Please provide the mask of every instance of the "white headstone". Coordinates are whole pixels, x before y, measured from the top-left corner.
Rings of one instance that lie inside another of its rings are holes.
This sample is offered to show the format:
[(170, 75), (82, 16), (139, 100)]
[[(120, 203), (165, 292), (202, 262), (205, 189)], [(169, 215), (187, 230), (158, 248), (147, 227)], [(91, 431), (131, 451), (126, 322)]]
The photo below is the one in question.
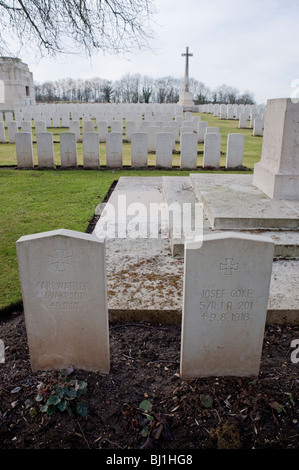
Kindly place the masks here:
[(231, 120), (234, 119), (234, 109), (232, 105), (228, 105), (227, 108), (227, 119)]
[(59, 128), (61, 123), (60, 120), (60, 115), (59, 115), (55, 113), (52, 117), (52, 126), (55, 128)]
[(66, 132), (60, 134), (60, 145), (61, 163), (61, 167), (77, 167), (77, 144), (76, 146), (77, 137), (76, 133)]
[(146, 131), (148, 135), (148, 151), (151, 152), (156, 151), (156, 134), (161, 131), (159, 126), (146, 126), (144, 129), (144, 131)]
[(23, 300), (25, 320), (32, 370), (47, 370), (64, 369), (70, 366), (79, 369), (109, 373), (110, 364), (109, 349), (106, 275), (105, 242), (93, 235), (66, 230), (57, 230), (21, 237), (16, 243)]
[(84, 120), (83, 123), (83, 132), (94, 132), (95, 128), (95, 124), (94, 121), (90, 120)]
[(42, 133), (42, 132), (36, 135), (37, 146), (38, 166), (42, 168), (54, 168), (54, 154), (53, 135), (52, 133), (46, 132)]
[(4, 123), (3, 121), (0, 121), (0, 143), (6, 143), (6, 139)]
[(239, 126), (237, 127), (242, 128), (247, 128), (247, 123), (248, 117), (244, 112), (240, 114), (239, 119)]
[(15, 137), (17, 132), (18, 134), (18, 126), (16, 121), (11, 121), (7, 123), (8, 137), (9, 143), (14, 143), (16, 142)]
[(106, 121), (100, 120), (102, 121), (97, 121), (97, 126), (98, 130), (99, 140), (101, 142), (106, 142), (106, 136), (108, 132), (108, 122)]
[(192, 121), (193, 114), (191, 113), (193, 112), (185, 112), (185, 121), (190, 122)]
[(263, 120), (259, 117), (255, 119), (254, 118), (253, 129), (253, 136), (262, 136), (263, 134)]
[(41, 133), (45, 133), (47, 129), (46, 130), (46, 125), (45, 121), (36, 121), (35, 124), (35, 132), (36, 134)]
[(259, 118), (259, 117), (258, 113), (251, 113), (250, 118), (250, 128), (252, 128), (253, 130), (254, 124), (255, 119)]
[(206, 130), (208, 126), (208, 122), (206, 121), (199, 121), (197, 125), (197, 138), (199, 143), (203, 143), (204, 141), (204, 137), (206, 133)]
[(78, 142), (80, 139), (81, 132), (80, 129), (80, 124), (79, 120), (73, 120), (71, 121), (70, 122), (69, 131), (76, 134), (76, 141)]
[(19, 168), (34, 168), (34, 161), (32, 141), (32, 135), (30, 132), (28, 133), (21, 132), (16, 134), (16, 145), (17, 163)]
[(244, 144), (245, 136), (242, 134), (228, 134), (227, 143), (226, 164), (226, 168), (234, 168), (243, 165)]
[(21, 124), (21, 132), (24, 133), (31, 133), (32, 135), (32, 125), (31, 121), (22, 121)]
[(111, 132), (120, 133), (122, 134), (123, 130), (123, 122), (118, 120), (113, 120), (111, 123)]
[(70, 120), (69, 116), (69, 112), (68, 114), (63, 114), (61, 118), (61, 127), (69, 127)]
[(221, 104), (220, 107), (220, 117), (221, 121), (222, 119), (226, 119), (227, 117), (227, 105), (225, 104)]
[(94, 132), (87, 132), (83, 134), (83, 167), (87, 169), (94, 169), (99, 168), (100, 163), (99, 160), (100, 153), (98, 133)]
[(13, 120), (13, 113), (11, 112), (7, 112), (5, 113), (5, 117), (6, 125), (8, 122), (12, 122)]
[(140, 167), (142, 168), (147, 167), (148, 151), (148, 144), (147, 140), (148, 136), (145, 132), (135, 132), (131, 134), (131, 163), (132, 167)]
[(111, 132), (107, 134), (106, 139), (106, 155), (107, 163), (106, 163), (108, 167), (122, 167), (123, 162), (122, 161), (122, 134), (120, 133), (115, 132)]
[(221, 139), (221, 133), (206, 133), (205, 135), (204, 146), (203, 167), (210, 167), (219, 168), (220, 164)]
[(173, 141), (173, 134), (165, 132), (160, 132), (156, 134), (156, 167), (172, 168), (172, 161)]
[(134, 121), (126, 121), (125, 133), (126, 131), (125, 137), (128, 142), (131, 142), (131, 134), (136, 131), (136, 122)]
[(197, 169), (197, 134), (190, 132), (189, 133), (185, 133), (181, 135), (181, 143), (180, 147), (181, 155), (180, 167), (183, 169)]
[(185, 245), (185, 262), (181, 358), (181, 374), (183, 378), (191, 378), (207, 376), (257, 376), (259, 372), (267, 310), (269, 289), (274, 251), (274, 242), (267, 238), (243, 234), (228, 233), (224, 234), (216, 234), (204, 237), (203, 243), (192, 242)]

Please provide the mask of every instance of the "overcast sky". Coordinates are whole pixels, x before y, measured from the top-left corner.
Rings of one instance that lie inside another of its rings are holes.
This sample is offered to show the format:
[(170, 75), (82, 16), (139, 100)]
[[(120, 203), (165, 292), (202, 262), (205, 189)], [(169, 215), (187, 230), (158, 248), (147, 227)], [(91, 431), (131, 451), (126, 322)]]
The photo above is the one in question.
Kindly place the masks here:
[(225, 84), (235, 87), (242, 93), (247, 90), (253, 93), (257, 104), (266, 103), (267, 99), (291, 96), (294, 91), (292, 85), (297, 79), (299, 85), (299, 40), (298, 36), (299, 0), (155, 0), (158, 11), (153, 27), (155, 32), (155, 38), (149, 42), (153, 51), (144, 52), (124, 57), (98, 53), (90, 59), (79, 56), (60, 56), (54, 59), (43, 58), (38, 63), (33, 56), (21, 55), (21, 59), (28, 64), (36, 82), (41, 82), (63, 78), (88, 78), (99, 77), (111, 80), (117, 80), (127, 73), (138, 73), (155, 78), (169, 75), (180, 79), (184, 74), (184, 59), (181, 54), (188, 45), (193, 56), (190, 60), (190, 76), (205, 83), (209, 88), (213, 89), (220, 85)]

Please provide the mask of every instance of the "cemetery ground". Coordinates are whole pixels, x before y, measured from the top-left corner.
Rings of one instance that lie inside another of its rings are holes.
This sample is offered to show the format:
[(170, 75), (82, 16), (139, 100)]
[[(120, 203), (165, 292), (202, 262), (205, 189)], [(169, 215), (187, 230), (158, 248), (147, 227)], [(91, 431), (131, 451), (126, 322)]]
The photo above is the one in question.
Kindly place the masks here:
[[(123, 449), (298, 449), (299, 435), (298, 384), (298, 365), (290, 361), (290, 342), (299, 336), (299, 327), (270, 325), (266, 326), (260, 374), (258, 378), (214, 377), (191, 380), (182, 380), (179, 374), (180, 338), (180, 326), (143, 323), (116, 323), (110, 325), (111, 370), (107, 376), (80, 370), (59, 372), (31, 372), (23, 313), (19, 312), (1, 319), (1, 333), (6, 349), (6, 362), (1, 364), (0, 387), (0, 449), (107, 449), (114, 452)], [(80, 397), (75, 391), (71, 403), (73, 414), (60, 410), (53, 405), (48, 413), (40, 410), (51, 393), (56, 393), (55, 384), (59, 383), (61, 387), (70, 389), (68, 382), (79, 387), (86, 384), (86, 393)], [(35, 401), (39, 393), (45, 397), (42, 402)], [(77, 413), (76, 406), (79, 402), (81, 406)]]
[[(184, 172), (174, 169), (169, 172), (158, 171), (116, 170), (83, 171), (73, 170), (23, 171), (15, 170), (16, 160), (13, 144), (0, 145), (0, 164), (9, 168), (0, 170), (0, 187), (2, 202), (0, 213), (1, 252), (0, 315), (0, 338), (5, 346), (5, 362), (0, 364), (0, 449), (108, 449), (116, 452), (121, 449), (298, 449), (299, 437), (298, 378), (298, 363), (291, 362), (291, 341), (299, 337), (299, 327), (290, 325), (266, 325), (260, 373), (258, 377), (214, 377), (183, 381), (179, 374), (181, 328), (179, 324), (167, 324), (136, 322), (111, 323), (109, 330), (110, 337), (111, 369), (108, 376), (79, 370), (56, 372), (32, 372), (30, 364), (22, 307), (15, 247), (16, 240), (23, 235), (63, 228), (84, 232), (92, 230), (94, 209), (105, 197), (112, 183), (121, 176), (189, 175), (189, 171)], [(261, 139), (250, 135), (252, 131), (247, 128), (245, 142), (244, 165), (251, 170), (260, 157)], [(50, 395), (56, 393), (56, 383), (60, 386), (60, 394), (66, 393), (72, 413), (58, 408), (53, 397), (50, 407), (41, 409)], [(221, 121), (211, 116), (204, 116), (210, 123), (219, 126), (223, 135), (236, 129), (237, 123)]]

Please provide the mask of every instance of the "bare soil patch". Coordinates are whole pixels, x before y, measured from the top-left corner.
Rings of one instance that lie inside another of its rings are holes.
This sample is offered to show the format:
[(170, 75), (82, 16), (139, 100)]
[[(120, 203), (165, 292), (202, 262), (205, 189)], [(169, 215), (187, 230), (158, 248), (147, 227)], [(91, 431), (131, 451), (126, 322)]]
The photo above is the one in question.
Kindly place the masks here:
[[(49, 384), (57, 379), (57, 372), (31, 372), (23, 312), (11, 314), (0, 322), (0, 337), (5, 343), (5, 362), (0, 365), (0, 449), (7, 449), (139, 449), (298, 449), (299, 445), (299, 364), (291, 362), (291, 341), (299, 337), (299, 326), (282, 326), (270, 325), (266, 326), (260, 374), (258, 378), (216, 377), (184, 381), (179, 374), (180, 346), (180, 327), (176, 325), (155, 325), (144, 323), (120, 323), (110, 325), (111, 369), (109, 376), (78, 370), (72, 372), (67, 377), (87, 382), (87, 392), (83, 397), (89, 407), (86, 417), (57, 410), (51, 415), (40, 411), (40, 403), (36, 401), (39, 383)], [(145, 399), (152, 409), (147, 413), (140, 405)]]

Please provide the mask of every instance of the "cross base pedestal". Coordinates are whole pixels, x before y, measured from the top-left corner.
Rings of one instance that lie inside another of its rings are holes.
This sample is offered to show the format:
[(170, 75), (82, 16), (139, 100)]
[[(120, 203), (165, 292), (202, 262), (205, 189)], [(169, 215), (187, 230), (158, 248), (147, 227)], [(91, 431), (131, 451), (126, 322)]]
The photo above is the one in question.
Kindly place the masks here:
[(180, 98), (178, 103), (179, 105), (188, 106), (194, 106), (194, 103), (192, 98), (192, 94), (189, 92), (182, 91), (180, 94)]
[(198, 111), (198, 106), (195, 105), (192, 98), (192, 94), (189, 92), (182, 91), (180, 94), (180, 98), (178, 103), (177, 104), (181, 106), (183, 106), (183, 111), (199, 112)]

